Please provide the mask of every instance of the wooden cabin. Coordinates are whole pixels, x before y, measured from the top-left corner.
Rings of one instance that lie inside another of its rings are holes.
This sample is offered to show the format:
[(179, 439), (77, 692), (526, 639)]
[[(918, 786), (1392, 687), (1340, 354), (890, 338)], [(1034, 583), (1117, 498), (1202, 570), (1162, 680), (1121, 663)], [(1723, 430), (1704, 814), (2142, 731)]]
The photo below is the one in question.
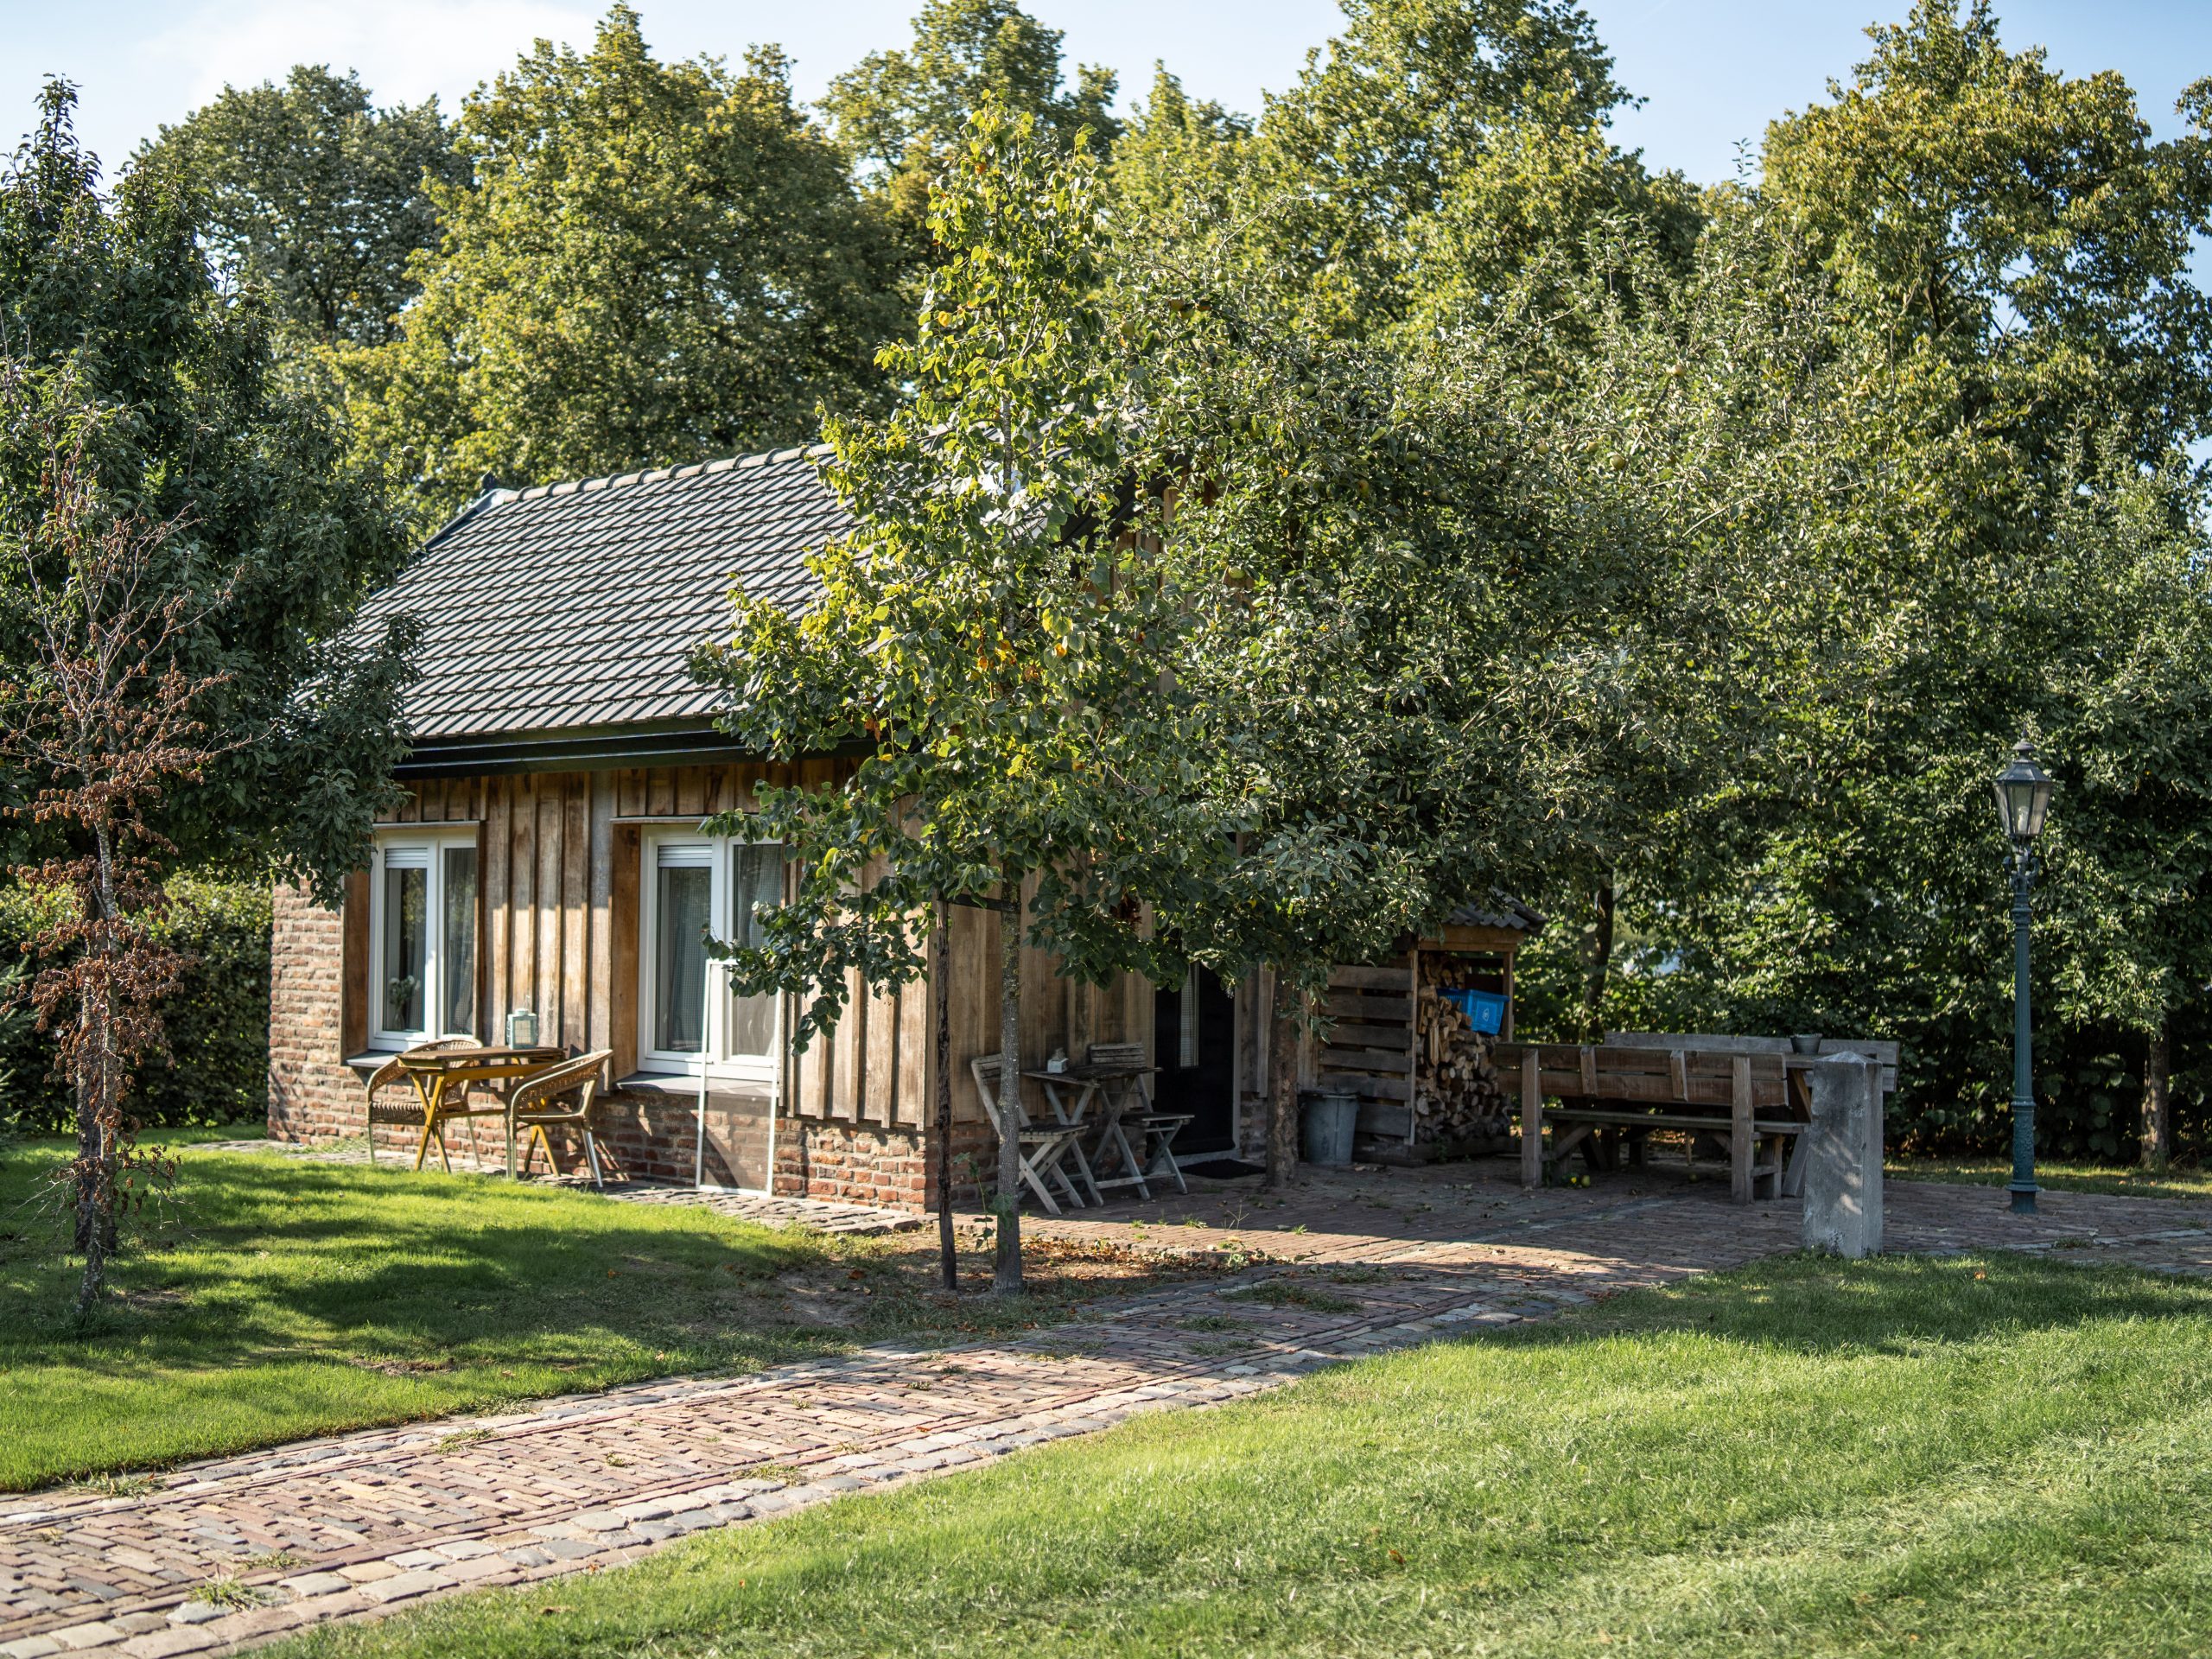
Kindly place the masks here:
[[(790, 773), (738, 751), (713, 722), (714, 698), (687, 671), (692, 645), (726, 630), (731, 582), (798, 606), (815, 591), (804, 559), (843, 527), (843, 513), (818, 476), (819, 451), (798, 450), (526, 490), (488, 490), (422, 548), (398, 580), (365, 607), (362, 628), (410, 613), (422, 624), (421, 677), (406, 695), (412, 747), (398, 771), (407, 798), (379, 823), (369, 866), (351, 877), (338, 908), (321, 909), (297, 888), (277, 893), (273, 943), (269, 1126), (283, 1140), (359, 1135), (365, 1123), (364, 1077), (396, 1051), (438, 1035), (503, 1041), (512, 1013), (533, 1014), (541, 1042), (612, 1052), (609, 1142), (632, 1175), (886, 1204), (921, 1205), (930, 1187), (932, 997), (945, 996), (953, 1038), (956, 1171), (990, 1166), (995, 1146), (964, 1067), (969, 1056), (997, 1050), (996, 916), (963, 910), (954, 919), (952, 982), (857, 997), (833, 1037), (795, 1055), (779, 1001), (709, 995), (702, 925), (725, 936), (785, 879), (776, 852), (706, 836), (702, 821)], [(1173, 1033), (1160, 1089), (1198, 1109), (1185, 1149), (1233, 1152), (1237, 1143), (1236, 1036), (1216, 988), (1168, 995)], [(1023, 1016), (1026, 1058), (1102, 1041), (1152, 1040), (1160, 996), (1140, 981), (1102, 989), (1056, 980), (1040, 959)], [(832, 785), (845, 762), (823, 759), (798, 767), (800, 779)]]
[[(365, 1123), (364, 1078), (394, 1052), (438, 1035), (505, 1041), (511, 1014), (530, 1013), (542, 1043), (612, 1053), (607, 1140), (630, 1175), (893, 1205), (925, 1205), (933, 1181), (933, 998), (949, 1001), (956, 1122), (950, 1154), (963, 1185), (993, 1166), (995, 1146), (965, 1063), (998, 1048), (997, 916), (972, 909), (955, 913), (950, 983), (918, 982), (890, 995), (857, 995), (833, 1036), (796, 1055), (781, 1000), (715, 994), (700, 938), (702, 925), (731, 938), (785, 879), (779, 850), (708, 836), (702, 822), (794, 772), (738, 751), (714, 723), (715, 696), (688, 671), (694, 644), (726, 632), (731, 582), (798, 607), (816, 591), (804, 559), (844, 527), (842, 509), (819, 478), (820, 449), (791, 451), (480, 496), (423, 546), (396, 582), (367, 602), (359, 626), (410, 613), (421, 622), (420, 678), (406, 693), (411, 748), (397, 772), (407, 798), (379, 823), (371, 861), (327, 911), (296, 888), (277, 893), (273, 944), (269, 1127), (279, 1140), (359, 1135)], [(1186, 1162), (1257, 1150), (1265, 1079), (1264, 985), (1230, 989), (1208, 972), (1170, 990), (1133, 978), (1101, 988), (1057, 978), (1041, 952), (1028, 973), (1020, 1048), (1027, 1065), (1105, 1041), (1148, 1045), (1160, 1104), (1193, 1114), (1176, 1147)], [(848, 762), (824, 758), (796, 767), (799, 780), (833, 785)]]

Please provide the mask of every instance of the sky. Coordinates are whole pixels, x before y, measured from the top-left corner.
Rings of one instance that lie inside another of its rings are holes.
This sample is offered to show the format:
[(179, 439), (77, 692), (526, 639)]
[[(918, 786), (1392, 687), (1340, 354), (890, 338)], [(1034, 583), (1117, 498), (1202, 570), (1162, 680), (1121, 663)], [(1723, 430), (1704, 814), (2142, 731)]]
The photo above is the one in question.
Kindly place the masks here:
[[(111, 168), (156, 130), (231, 85), (278, 78), (300, 60), (357, 69), (382, 102), (438, 95), (449, 109), (539, 36), (587, 44), (601, 5), (577, 0), (0, 0), (0, 149), (30, 126), (37, 89), (47, 74), (64, 74), (80, 86), (79, 133)], [(1647, 101), (1618, 118), (1616, 133), (1656, 168), (1677, 168), (1704, 182), (1733, 175), (1741, 143), (1757, 140), (1768, 118), (1816, 100), (1864, 54), (1866, 24), (1903, 16), (1910, 0), (1585, 0), (1628, 88)], [(1065, 34), (1068, 57), (1118, 69), (1124, 99), (1141, 94), (1162, 59), (1192, 92), (1249, 112), (1295, 79), (1307, 50), (1325, 41), (1341, 18), (1334, 0), (1027, 0), (1027, 10)], [(2007, 43), (2045, 45), (2055, 66), (2071, 74), (2116, 68), (2128, 79), (2156, 132), (2173, 136), (2172, 101), (2189, 81), (2212, 73), (2212, 3), (2196, 0), (1999, 0)], [(808, 99), (865, 52), (904, 42), (917, 0), (834, 0), (796, 6), (770, 0), (636, 0), (650, 42), (664, 56), (740, 55), (749, 43), (772, 40), (791, 54), (798, 92)]]

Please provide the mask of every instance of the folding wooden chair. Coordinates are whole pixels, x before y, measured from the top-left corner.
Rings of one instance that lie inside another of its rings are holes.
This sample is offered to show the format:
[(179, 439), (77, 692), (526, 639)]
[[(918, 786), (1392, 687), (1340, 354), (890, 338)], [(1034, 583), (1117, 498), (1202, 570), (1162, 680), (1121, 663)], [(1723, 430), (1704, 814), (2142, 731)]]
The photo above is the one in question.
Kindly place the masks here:
[[(1126, 1067), (1131, 1074), (1128, 1084), (1141, 1108), (1124, 1112), (1115, 1125), (1117, 1132), (1128, 1126), (1141, 1129), (1147, 1148), (1141, 1168), (1147, 1176), (1167, 1175), (1182, 1194), (1189, 1192), (1186, 1183), (1171, 1147), (1174, 1138), (1194, 1117), (1194, 1114), (1162, 1113), (1154, 1109), (1151, 1086), (1152, 1069), (1141, 1043), (1093, 1044), (1088, 1049), (1088, 1061), (1092, 1067), (1119, 1069)], [(1128, 1153), (1127, 1140), (1122, 1141), (1122, 1151)]]
[[(1051, 1214), (1061, 1214), (1061, 1207), (1051, 1191), (1050, 1182), (1058, 1181), (1072, 1208), (1085, 1208), (1085, 1202), (1066, 1166), (1071, 1154), (1079, 1160), (1082, 1156), (1077, 1142), (1086, 1126), (1081, 1123), (1044, 1125), (1032, 1123), (1016, 1096), (1014, 1109), (1017, 1122), (1012, 1126), (1019, 1147), (1020, 1177)], [(989, 1055), (971, 1058), (970, 1068), (987, 1117), (1002, 1141), (1009, 1128), (1001, 1121), (998, 1090), (1001, 1071), (1001, 1057)]]
[[(421, 1096), (396, 1054), (381, 1063), (366, 1080), (367, 1113), (366, 1137), (369, 1162), (374, 1163), (374, 1129), (380, 1124), (401, 1125), (419, 1133), (425, 1128), (425, 1113)], [(437, 1052), (480, 1046), (476, 1038), (466, 1035), (448, 1035), (416, 1045), (407, 1052), (414, 1053)], [(398, 1099), (378, 1100), (379, 1091), (396, 1084), (405, 1091)], [(446, 1161), (442, 1134), (437, 1135), (442, 1161)], [(475, 1150), (472, 1123), (471, 1149)], [(480, 1168), (480, 1153), (476, 1155)]]
[(549, 1128), (567, 1128), (580, 1133), (587, 1163), (597, 1188), (604, 1190), (603, 1155), (608, 1164), (614, 1161), (599, 1148), (594, 1116), (595, 1097), (604, 1067), (613, 1050), (594, 1051), (558, 1064), (518, 1084), (508, 1096), (508, 1129), (511, 1160), (516, 1132), (526, 1129), (519, 1166), (513, 1170), (518, 1179), (525, 1173), (538, 1146), (543, 1146), (554, 1174), (560, 1173), (546, 1133)]

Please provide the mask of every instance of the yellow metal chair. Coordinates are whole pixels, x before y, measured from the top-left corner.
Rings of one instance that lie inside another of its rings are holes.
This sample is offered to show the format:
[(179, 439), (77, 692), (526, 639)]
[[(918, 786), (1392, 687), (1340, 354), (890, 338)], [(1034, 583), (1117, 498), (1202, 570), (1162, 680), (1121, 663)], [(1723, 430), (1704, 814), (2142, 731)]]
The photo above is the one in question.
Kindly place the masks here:
[[(374, 1129), (380, 1124), (400, 1125), (419, 1133), (424, 1127), (424, 1108), (419, 1093), (396, 1054), (384, 1061), (366, 1079), (367, 1114), (366, 1138), (369, 1160), (374, 1162)], [(438, 1052), (480, 1046), (476, 1038), (467, 1035), (448, 1035), (416, 1045), (409, 1053)], [(399, 1098), (379, 1101), (378, 1091), (395, 1084), (404, 1092)], [(443, 1158), (443, 1140), (440, 1135), (440, 1150)]]
[[(525, 1173), (537, 1147), (543, 1146), (554, 1174), (560, 1173), (546, 1131), (550, 1128), (565, 1128), (579, 1133), (595, 1186), (604, 1190), (602, 1160), (612, 1165), (613, 1158), (600, 1150), (594, 1122), (595, 1098), (611, 1050), (599, 1050), (569, 1059), (527, 1078), (513, 1089), (507, 1102), (508, 1166), (518, 1179)], [(519, 1166), (515, 1160), (517, 1131), (526, 1131)]]

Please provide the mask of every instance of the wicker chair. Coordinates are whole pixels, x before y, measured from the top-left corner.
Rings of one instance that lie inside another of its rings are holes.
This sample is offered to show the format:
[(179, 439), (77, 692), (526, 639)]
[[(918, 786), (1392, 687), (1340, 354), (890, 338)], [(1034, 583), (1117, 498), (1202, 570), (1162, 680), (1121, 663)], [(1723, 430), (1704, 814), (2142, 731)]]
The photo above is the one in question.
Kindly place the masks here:
[[(423, 1102), (397, 1054), (385, 1060), (366, 1079), (368, 1157), (374, 1162), (374, 1129), (380, 1124), (402, 1125), (419, 1132), (425, 1126)], [(409, 1053), (436, 1052), (480, 1046), (477, 1038), (467, 1035), (448, 1035), (416, 1045)], [(379, 1101), (379, 1091), (396, 1084), (401, 1092), (397, 1099)]]
[[(560, 1172), (546, 1133), (548, 1128), (567, 1128), (580, 1134), (588, 1166), (597, 1188), (604, 1189), (603, 1160), (612, 1165), (612, 1156), (602, 1153), (595, 1133), (594, 1106), (602, 1072), (613, 1050), (600, 1050), (583, 1054), (531, 1077), (514, 1088), (507, 1102), (510, 1166), (518, 1179), (525, 1173), (537, 1147), (543, 1145), (554, 1174)], [(526, 1130), (519, 1167), (513, 1163), (515, 1137), (518, 1130)]]

